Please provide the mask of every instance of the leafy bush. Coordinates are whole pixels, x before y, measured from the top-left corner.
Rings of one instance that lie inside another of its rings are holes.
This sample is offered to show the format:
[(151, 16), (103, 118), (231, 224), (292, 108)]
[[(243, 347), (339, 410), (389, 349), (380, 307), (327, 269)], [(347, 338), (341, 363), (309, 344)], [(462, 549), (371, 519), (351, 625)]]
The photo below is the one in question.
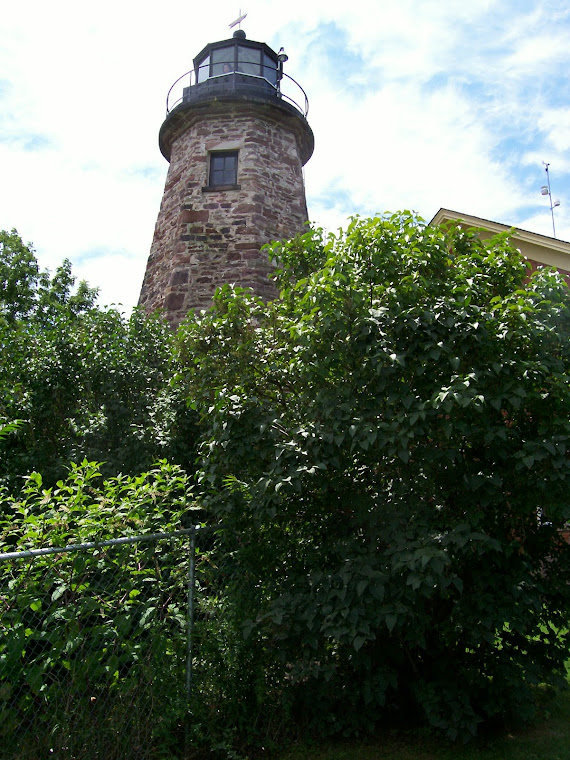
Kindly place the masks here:
[(180, 332), (182, 364), (179, 381), (200, 417), (202, 433), (200, 485), (212, 519), (225, 523), (225, 549), (237, 572), (227, 590), (225, 613), (228, 627), (245, 636), (226, 675), (241, 685), (242, 725), (262, 733), (264, 716), (282, 714), (325, 734), (371, 731), (383, 720), (423, 721), (452, 738), (470, 738), (482, 724), (532, 716), (534, 686), (561, 678), (569, 643), (566, 621), (570, 595), (569, 548), (558, 532), (570, 517), (566, 479), (570, 467), (569, 295), (561, 276), (544, 268), (529, 277), (525, 262), (502, 235), (483, 242), (473, 230), (429, 228), (410, 214), (352, 222), (346, 233), (326, 238), (318, 230), (272, 250), (283, 266), (276, 276), (282, 295), (269, 305), (230, 285), (219, 292), (212, 313), (190, 319)]
[(41, 473), (46, 485), (51, 486), (65, 475), (69, 462), (98, 461), (106, 477), (128, 472), (131, 476), (149, 469), (161, 457), (193, 470), (195, 456), (193, 415), (169, 385), (177, 366), (170, 328), (158, 316), (146, 317), (136, 309), (128, 320), (116, 310), (95, 307), (96, 292), (81, 282), (76, 290), (68, 260), (51, 276), (46, 272), (40, 272), (33, 252), (14, 232), (0, 234), (0, 337), (0, 420), (22, 420), (16, 432), (0, 438), (0, 480), (14, 492), (20, 489), (23, 477), (34, 470)]
[[(52, 278), (38, 270), (32, 251), (10, 236), (1, 238), (0, 276), (7, 283), (0, 301), (0, 481), (6, 485), (0, 507), (2, 552), (178, 527), (187, 508), (188, 475), (195, 468), (196, 436), (201, 435), (197, 496), (215, 534), (198, 548), (195, 689), (186, 730), (196, 745), (219, 751), (268, 745), (299, 728), (322, 734), (356, 734), (375, 730), (384, 720), (425, 723), (452, 738), (470, 738), (484, 724), (532, 716), (536, 686), (562, 677), (569, 644), (570, 547), (559, 533), (570, 517), (566, 491), (570, 421), (568, 288), (557, 274), (543, 269), (529, 277), (525, 263), (503, 235), (483, 243), (474, 231), (429, 228), (411, 214), (352, 222), (346, 233), (325, 238), (319, 230), (273, 248), (281, 297), (268, 305), (230, 285), (219, 292), (212, 312), (188, 320), (175, 338), (158, 319), (95, 309), (93, 291), (82, 285), (74, 296), (68, 265)], [(132, 737), (132, 756), (178, 756), (187, 704), (180, 700), (180, 668), (185, 654), (181, 611), (186, 592), (179, 552), (166, 543), (140, 545), (135, 551), (99, 550), (88, 563), (82, 555), (63, 555), (14, 567), (2, 562), (2, 671), (0, 731), (7, 737), (27, 725), (39, 736), (43, 754), (57, 746), (61, 757), (128, 757), (119, 737)], [(96, 751), (84, 697), (101, 724)], [(140, 476), (159, 455), (184, 468), (165, 463)], [(105, 463), (72, 465), (86, 456)]]
[[(127, 545), (104, 546), (64, 553), (0, 561), (0, 732), (4, 757), (89, 757), (110, 759), (172, 757), (181, 740), (182, 727), (188, 709), (184, 682), (188, 630), (187, 591), (189, 554), (188, 535)], [(21, 500), (4, 499), (4, 517), (0, 524), (0, 552), (105, 540), (178, 529), (191, 508), (187, 475), (164, 462), (149, 473), (133, 478), (122, 476), (103, 482), (96, 464), (84, 462), (52, 489), (44, 489), (39, 473), (30, 475)]]

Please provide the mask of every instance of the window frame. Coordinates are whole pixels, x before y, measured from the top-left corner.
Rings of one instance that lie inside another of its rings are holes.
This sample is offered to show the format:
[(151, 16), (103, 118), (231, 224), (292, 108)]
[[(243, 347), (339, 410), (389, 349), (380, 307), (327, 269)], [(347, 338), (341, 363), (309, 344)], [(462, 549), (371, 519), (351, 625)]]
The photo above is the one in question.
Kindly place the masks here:
[[(206, 187), (202, 190), (210, 190), (239, 189), (238, 179), (239, 159), (239, 149), (226, 149), (224, 150), (213, 150), (209, 152), (208, 159), (208, 179)], [(230, 159), (234, 159), (235, 163), (233, 168), (226, 166), (226, 162)], [(218, 167), (213, 164), (220, 160), (224, 161), (222, 167)]]

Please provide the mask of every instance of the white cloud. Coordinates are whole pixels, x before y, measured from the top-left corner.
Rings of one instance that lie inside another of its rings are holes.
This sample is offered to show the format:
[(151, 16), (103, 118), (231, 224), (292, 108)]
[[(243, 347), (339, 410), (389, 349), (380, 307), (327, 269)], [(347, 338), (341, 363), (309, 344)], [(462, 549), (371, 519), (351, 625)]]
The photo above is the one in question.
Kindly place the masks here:
[(548, 144), (557, 154), (557, 164), (564, 161), (564, 166), (560, 167), (567, 171), (570, 166), (570, 157), (564, 154), (570, 149), (570, 107), (563, 107), (559, 108), (551, 108), (544, 111), (538, 118), (538, 127), (544, 132)]

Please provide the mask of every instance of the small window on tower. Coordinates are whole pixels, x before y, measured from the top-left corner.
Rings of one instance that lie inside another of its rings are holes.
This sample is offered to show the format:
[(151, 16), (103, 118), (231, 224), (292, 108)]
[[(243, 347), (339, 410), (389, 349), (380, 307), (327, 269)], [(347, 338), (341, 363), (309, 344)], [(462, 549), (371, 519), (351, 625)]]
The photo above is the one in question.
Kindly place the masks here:
[(236, 186), (237, 182), (238, 150), (234, 151), (226, 151), (214, 152), (210, 154), (209, 181), (209, 187)]

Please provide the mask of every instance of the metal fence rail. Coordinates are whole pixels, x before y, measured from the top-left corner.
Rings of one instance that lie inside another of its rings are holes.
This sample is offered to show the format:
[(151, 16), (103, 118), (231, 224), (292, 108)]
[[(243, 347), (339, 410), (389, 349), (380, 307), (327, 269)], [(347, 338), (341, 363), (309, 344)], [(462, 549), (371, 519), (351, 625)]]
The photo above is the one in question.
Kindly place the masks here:
[[(197, 545), (212, 538), (197, 526), (182, 530), (0, 554), (0, 741), (2, 760), (36, 759), (41, 757), (118, 759), (176, 756), (173, 747), (183, 745), (192, 686), (193, 636)], [(207, 549), (197, 549), (205, 569), (209, 566)], [(207, 572), (198, 579), (202, 589), (207, 585)]]

